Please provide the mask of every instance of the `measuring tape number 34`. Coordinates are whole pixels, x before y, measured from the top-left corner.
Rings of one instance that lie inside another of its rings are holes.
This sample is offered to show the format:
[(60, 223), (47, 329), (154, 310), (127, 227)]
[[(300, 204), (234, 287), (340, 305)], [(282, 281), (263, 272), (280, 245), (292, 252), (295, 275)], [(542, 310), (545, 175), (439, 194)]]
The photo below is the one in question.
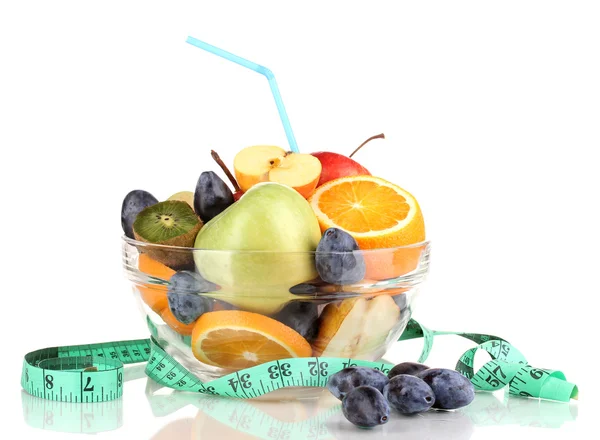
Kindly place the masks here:
[[(208, 382), (202, 382), (164, 351), (154, 338), (40, 349), (26, 354), (24, 358), (21, 379), (22, 388), (31, 395), (50, 400), (65, 402), (100, 402), (112, 400), (123, 396), (124, 365), (146, 362), (145, 372), (147, 376), (162, 385), (176, 390), (247, 399), (254, 398), (284, 387), (325, 387), (329, 377), (344, 368), (351, 366), (364, 366), (374, 368), (386, 373), (393, 365), (389, 363), (337, 358), (294, 358), (269, 362), (233, 373)], [(455, 368), (471, 380), (477, 390), (493, 391), (508, 387), (509, 393), (518, 396), (541, 398), (567, 402), (578, 397), (577, 385), (566, 381), (565, 375), (559, 371), (531, 367), (523, 355), (504, 339), (491, 335), (457, 332), (432, 331), (411, 319), (399, 341), (423, 337), (424, 346), (418, 362), (424, 362), (430, 353), (434, 337), (438, 335), (457, 335), (475, 342), (477, 346), (464, 353), (458, 361)], [(478, 350), (484, 350), (492, 359), (475, 372), (473, 368), (475, 355)]]

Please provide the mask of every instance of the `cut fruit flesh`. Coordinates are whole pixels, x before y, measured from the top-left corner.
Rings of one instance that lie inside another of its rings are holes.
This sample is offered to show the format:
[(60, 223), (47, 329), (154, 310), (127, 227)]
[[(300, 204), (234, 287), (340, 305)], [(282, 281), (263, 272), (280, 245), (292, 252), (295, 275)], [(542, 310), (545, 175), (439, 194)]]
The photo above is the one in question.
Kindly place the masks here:
[(400, 310), (391, 297), (386, 295), (381, 295), (369, 300), (359, 297), (347, 299), (338, 304), (329, 304), (323, 312), (320, 319), (321, 325), (317, 339), (315, 343), (314, 356), (337, 357), (364, 359), (374, 359), (383, 354), (377, 352), (385, 349), (387, 337), (400, 318)]
[[(383, 295), (375, 297), (368, 301), (368, 310), (364, 317), (361, 337), (353, 353), (353, 358), (358, 359), (370, 360), (378, 350), (386, 350), (387, 339), (391, 331), (400, 319), (400, 310), (391, 296)], [(374, 356), (378, 357), (384, 354), (384, 351)]]
[(219, 367), (236, 370), (251, 367), (269, 361), (294, 357), (309, 357), (311, 353), (311, 348), (308, 342), (294, 330), (271, 318), (254, 313), (242, 311), (217, 311), (203, 314), (197, 321), (192, 334), (192, 350), (195, 357), (202, 362)]
[(269, 171), (287, 154), (285, 150), (276, 146), (259, 145), (245, 148), (236, 154), (234, 161), (234, 169), (236, 180), (244, 193), (251, 187), (260, 182), (269, 181)]
[(313, 345), (314, 351), (314, 356), (321, 357), (351, 357), (360, 339), (363, 325), (363, 319), (367, 310), (367, 301), (363, 298), (357, 297), (344, 300), (339, 303), (333, 303), (326, 306), (320, 318), (320, 323), (319, 333)]
[[(141, 211), (133, 225), (134, 236), (136, 240), (148, 243), (165, 245), (177, 247), (193, 247), (194, 241), (203, 224), (194, 211), (186, 202), (175, 200), (170, 200), (153, 205)], [(155, 247), (149, 247), (144, 251), (154, 259), (172, 268), (181, 268), (191, 265), (194, 257), (190, 251)]]
[(425, 240), (425, 230), (424, 221), (418, 201), (405, 190), (381, 178), (366, 175), (346, 177), (330, 181), (316, 189), (309, 201), (318, 219), (322, 232), (331, 227), (343, 229), (355, 238), (361, 250), (382, 249), (376, 252), (368, 252), (364, 254), (367, 269), (365, 277), (378, 280), (397, 277), (413, 270), (417, 267), (422, 249), (418, 247), (386, 251), (385, 248), (401, 247), (421, 243)]
[(201, 222), (188, 203), (178, 200), (169, 200), (151, 206), (141, 211), (133, 225), (134, 232), (136, 239), (152, 243), (161, 244), (171, 244), (171, 241), (195, 231), (196, 234), (201, 226)]
[(244, 192), (260, 182), (270, 181), (280, 183), (291, 187), (295, 189), (306, 198), (314, 191), (319, 180), (322, 168), (321, 163), (317, 158), (309, 154), (303, 154), (288, 152), (279, 147), (258, 145), (245, 148), (236, 154), (234, 161), (234, 169), (236, 178), (239, 185)]
[(293, 187), (295, 189), (306, 198), (311, 195), (316, 188), (322, 167), (320, 161), (312, 155), (304, 154), (290, 154), (282, 158), (278, 166), (273, 168), (269, 172), (269, 180)]
[(345, 230), (355, 238), (362, 249), (367, 249), (406, 245), (423, 241), (425, 237), (422, 217), (419, 205), (412, 195), (396, 185), (374, 176), (352, 176), (333, 180), (318, 188), (309, 201), (318, 219), (323, 231), (331, 227), (337, 227)]

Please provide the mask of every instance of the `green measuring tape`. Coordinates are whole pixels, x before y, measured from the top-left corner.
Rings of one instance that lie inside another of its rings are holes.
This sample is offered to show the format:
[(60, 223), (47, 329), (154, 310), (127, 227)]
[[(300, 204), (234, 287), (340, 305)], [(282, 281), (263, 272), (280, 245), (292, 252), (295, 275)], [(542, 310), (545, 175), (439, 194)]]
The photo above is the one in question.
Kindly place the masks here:
[[(243, 370), (203, 383), (168, 354), (153, 338), (41, 349), (28, 353), (24, 358), (21, 380), (22, 387), (29, 394), (46, 399), (65, 402), (100, 402), (118, 398), (122, 395), (124, 365), (146, 362), (146, 375), (163, 386), (182, 391), (246, 399), (254, 398), (285, 387), (325, 387), (329, 377), (341, 369), (351, 366), (362, 366), (371, 367), (387, 373), (393, 365), (389, 363), (337, 358), (294, 358), (269, 362)], [(477, 390), (494, 391), (508, 386), (510, 394), (529, 397), (536, 397), (566, 402), (577, 398), (578, 392), (576, 385), (567, 381), (562, 372), (531, 367), (518, 350), (503, 339), (492, 335), (458, 332), (431, 331), (411, 318), (399, 341), (420, 338), (424, 338), (424, 346), (418, 362), (425, 362), (432, 348), (433, 340), (436, 335), (457, 335), (479, 344), (460, 356), (456, 369), (471, 380)], [(475, 373), (472, 367), (477, 350), (484, 350), (493, 358)]]
[[(199, 410), (194, 420), (183, 418), (174, 423), (182, 423), (175, 431), (181, 436), (184, 431), (191, 428), (197, 437), (202, 434), (204, 427), (214, 430), (213, 422), (235, 430), (248, 433), (258, 438), (270, 439), (277, 438), (290, 440), (299, 439), (329, 439), (340, 438), (337, 421), (341, 419), (341, 404), (324, 390), (317, 401), (299, 400), (286, 409), (284, 419), (281, 413), (271, 415), (269, 409), (278, 404), (271, 402), (255, 404), (250, 400), (224, 398), (193, 393), (161, 393), (163, 387), (154, 381), (147, 381), (145, 394), (153, 415), (157, 417), (165, 417), (189, 405), (195, 406)], [(549, 400), (510, 398), (506, 392), (502, 397), (495, 393), (479, 393), (476, 400), (459, 412), (452, 413), (431, 411), (418, 418), (412, 418), (408, 424), (403, 424), (403, 434), (427, 432), (430, 436), (437, 431), (442, 438), (449, 428), (453, 430), (459, 427), (468, 431), (474, 426), (509, 425), (555, 428), (577, 419), (577, 405), (558, 404)], [(47, 400), (33, 396), (23, 391), (21, 395), (23, 416), (27, 425), (40, 429), (67, 432), (95, 433), (118, 429), (123, 423), (123, 400), (119, 399), (105, 402), (77, 404)], [(124, 382), (145, 377), (143, 363), (125, 369)], [(162, 428), (154, 437), (161, 437), (174, 427), (172, 423)], [(445, 422), (440, 425), (433, 422), (441, 419)]]

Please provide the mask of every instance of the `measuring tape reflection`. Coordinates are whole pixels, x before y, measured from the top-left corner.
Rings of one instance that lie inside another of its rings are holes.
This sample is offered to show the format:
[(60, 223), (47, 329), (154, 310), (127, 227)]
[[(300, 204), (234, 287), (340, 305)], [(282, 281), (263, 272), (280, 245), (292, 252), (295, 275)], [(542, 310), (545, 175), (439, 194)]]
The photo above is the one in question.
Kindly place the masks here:
[[(387, 373), (393, 365), (389, 363), (337, 358), (294, 358), (269, 362), (233, 373), (204, 383), (183, 367), (158, 344), (154, 338), (42, 349), (27, 354), (24, 358), (21, 381), (22, 388), (32, 395), (46, 399), (64, 402), (98, 402), (116, 399), (123, 394), (123, 365), (146, 362), (145, 374), (160, 384), (175, 390), (246, 399), (255, 398), (284, 387), (325, 387), (329, 376), (348, 366), (368, 366)], [(414, 320), (410, 320), (399, 341), (423, 337), (425, 343), (418, 362), (425, 362), (432, 348), (433, 340), (436, 335), (458, 335), (479, 344), (461, 356), (456, 366), (457, 370), (472, 380), (476, 389), (491, 391), (508, 386), (511, 394), (530, 397), (538, 397), (565, 402), (577, 397), (578, 391), (575, 385), (568, 382), (561, 372), (531, 367), (519, 351), (503, 339), (496, 336), (472, 333), (431, 331)], [(472, 369), (475, 353), (479, 350), (484, 350), (493, 358), (476, 372)]]

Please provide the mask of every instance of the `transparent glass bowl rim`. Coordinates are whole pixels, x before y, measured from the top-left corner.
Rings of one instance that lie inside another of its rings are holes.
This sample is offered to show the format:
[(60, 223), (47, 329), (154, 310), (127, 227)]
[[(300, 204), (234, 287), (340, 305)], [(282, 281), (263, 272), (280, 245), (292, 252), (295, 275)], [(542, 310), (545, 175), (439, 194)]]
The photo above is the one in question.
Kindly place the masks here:
[[(212, 253), (258, 254), (316, 254), (316, 251), (288, 251), (266, 250), (222, 250), (187, 247), (174, 246), (150, 243), (136, 240), (123, 235), (122, 240), (129, 245), (142, 248), (153, 248), (180, 252), (185, 251)], [(408, 245), (394, 247), (367, 249), (361, 249), (354, 251), (348, 251), (353, 253), (356, 252), (364, 254), (392, 253), (397, 251), (421, 248), (426, 247), (431, 245), (431, 240), (425, 240), (420, 242)], [(347, 252), (326, 252), (329, 254), (343, 254)]]

